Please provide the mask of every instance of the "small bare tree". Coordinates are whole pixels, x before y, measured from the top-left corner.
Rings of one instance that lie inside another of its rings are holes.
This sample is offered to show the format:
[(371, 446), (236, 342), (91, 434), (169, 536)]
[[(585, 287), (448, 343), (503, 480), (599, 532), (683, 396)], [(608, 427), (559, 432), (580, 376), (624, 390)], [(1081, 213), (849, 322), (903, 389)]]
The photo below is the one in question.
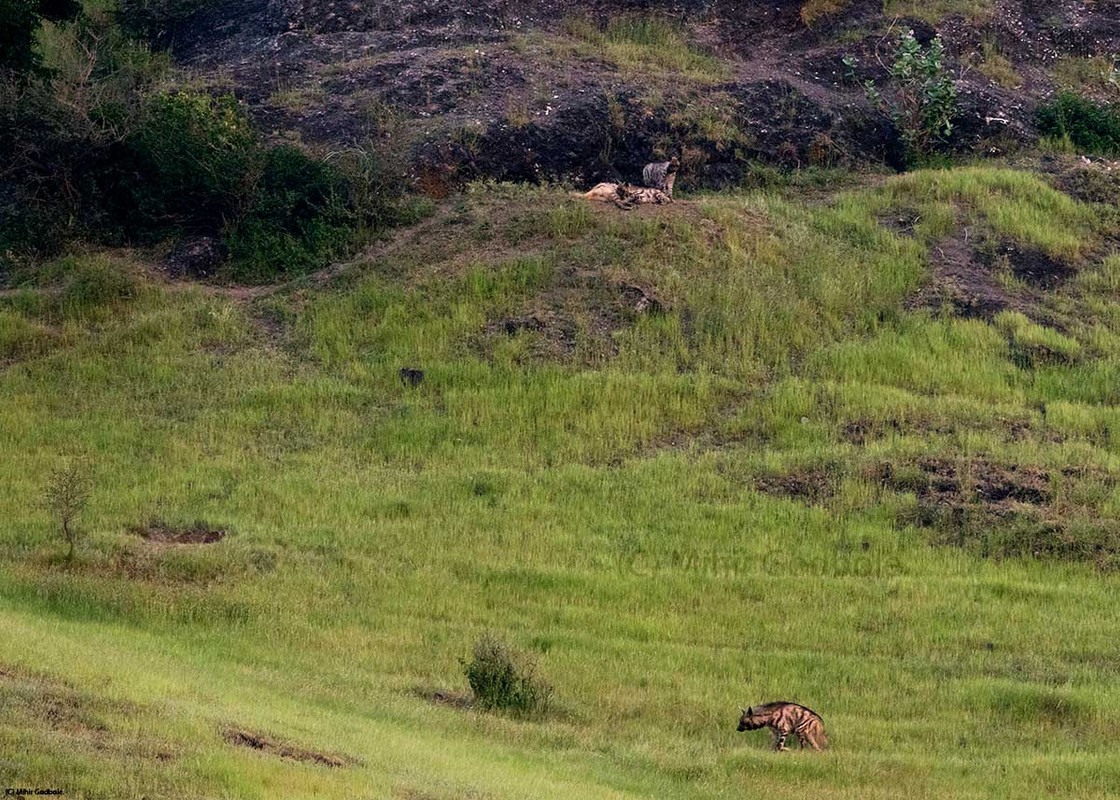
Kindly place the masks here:
[(73, 459), (67, 465), (52, 472), (44, 494), (44, 505), (52, 513), (59, 523), (62, 535), (68, 544), (67, 561), (73, 560), (78, 532), (74, 524), (77, 518), (87, 505), (91, 488), (91, 482), (88, 464), (81, 459)]

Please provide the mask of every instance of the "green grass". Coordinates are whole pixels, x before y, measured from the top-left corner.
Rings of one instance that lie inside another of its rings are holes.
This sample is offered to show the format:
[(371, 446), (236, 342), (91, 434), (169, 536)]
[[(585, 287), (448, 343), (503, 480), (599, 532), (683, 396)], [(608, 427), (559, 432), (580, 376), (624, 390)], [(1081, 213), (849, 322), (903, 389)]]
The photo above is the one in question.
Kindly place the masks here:
[(266, 105), (294, 113), (301, 113), (326, 104), (328, 100), (327, 93), (320, 87), (307, 87), (282, 89), (274, 92), (265, 100)]
[[(1036, 466), (1053, 476), (1046, 514), (1097, 527), (1116, 521), (1120, 307), (1117, 256), (1102, 256), (1117, 224), (1108, 210), (1076, 203), (1025, 172), (972, 168), (914, 173), (805, 202), (792, 190), (706, 196), (648, 213), (588, 207), (556, 190), (482, 185), (327, 285), (303, 281), (250, 303), (212, 290), (165, 288), (122, 259), (81, 255), (55, 266), (48, 287), (0, 297), (0, 531), (0, 784), (65, 788), (68, 797), (717, 798), (757, 792), (774, 797), (1107, 798), (1119, 787), (1115, 629), (1120, 622), (1116, 560), (986, 557), (976, 548), (938, 545), (931, 531), (907, 524), (916, 494), (876, 479), (875, 465), (932, 457)], [(1012, 239), (1077, 263), (1077, 277), (1039, 300), (1038, 314), (1006, 313), (990, 323), (907, 309), (906, 299), (928, 279), (927, 247), (967, 227), (975, 241)], [(529, 719), (429, 702), (423, 692), (466, 693), (461, 661), (485, 630), (532, 654), (554, 692), (548, 715)], [(833, 747), (823, 755), (769, 753), (765, 734), (735, 734), (738, 706), (785, 697), (822, 712)], [(74, 453), (91, 458), (95, 487), (74, 566), (39, 503), (49, 470)], [(221, 732), (233, 726), (354, 760), (337, 770), (229, 745)], [(200, 520), (230, 531), (220, 545), (157, 548), (127, 530), (154, 518), (187, 527)], [(757, 478), (816, 469), (835, 487), (813, 504), (758, 491)], [(665, 313), (640, 315), (616, 300), (623, 282), (657, 293)], [(893, 233), (878, 222), (903, 208), (920, 216), (911, 236)], [(407, 390), (396, 376), (401, 365), (424, 368), (424, 384)], [(496, 322), (533, 314), (546, 324), (507, 333)], [(874, 433), (859, 445), (844, 432), (855, 422)]]

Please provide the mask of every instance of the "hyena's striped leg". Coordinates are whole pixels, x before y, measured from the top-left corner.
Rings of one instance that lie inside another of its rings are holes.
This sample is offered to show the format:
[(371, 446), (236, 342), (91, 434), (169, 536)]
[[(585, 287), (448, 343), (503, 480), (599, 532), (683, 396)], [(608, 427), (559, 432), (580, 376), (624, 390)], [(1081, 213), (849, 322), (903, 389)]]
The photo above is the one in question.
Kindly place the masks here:
[(806, 731), (808, 741), (814, 750), (818, 751), (822, 750), (821, 742), (822, 732), (819, 725), (811, 725)]
[(774, 733), (774, 749), (779, 752), (788, 750), (785, 744), (789, 732), (778, 730), (776, 729)]

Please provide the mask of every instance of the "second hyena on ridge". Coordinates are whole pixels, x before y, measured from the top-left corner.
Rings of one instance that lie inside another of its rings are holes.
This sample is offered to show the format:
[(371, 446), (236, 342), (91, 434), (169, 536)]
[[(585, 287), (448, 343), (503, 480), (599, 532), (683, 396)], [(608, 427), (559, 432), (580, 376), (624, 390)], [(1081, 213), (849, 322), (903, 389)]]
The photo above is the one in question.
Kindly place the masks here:
[(743, 709), (737, 730), (740, 732), (769, 727), (773, 733), (775, 750), (784, 751), (789, 749), (784, 744), (791, 734), (796, 736), (802, 749), (807, 745), (820, 752), (827, 744), (827, 738), (824, 731), (822, 718), (812, 710), (795, 703), (780, 701)]

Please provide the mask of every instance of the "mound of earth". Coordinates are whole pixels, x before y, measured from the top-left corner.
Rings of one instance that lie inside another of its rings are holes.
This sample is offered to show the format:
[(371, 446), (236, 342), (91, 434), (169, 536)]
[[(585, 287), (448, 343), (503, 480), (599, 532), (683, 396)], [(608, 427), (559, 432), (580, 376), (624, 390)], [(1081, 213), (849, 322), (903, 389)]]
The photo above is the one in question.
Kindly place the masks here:
[(179, 527), (171, 526), (159, 521), (152, 521), (146, 525), (133, 527), (133, 532), (144, 540), (154, 544), (163, 545), (198, 545), (213, 544), (221, 541), (228, 535), (225, 530), (212, 527), (204, 523), (197, 523), (188, 527)]
[(277, 740), (265, 735), (238, 728), (228, 728), (223, 733), (225, 740), (235, 746), (245, 747), (290, 760), (318, 764), (335, 768), (347, 766), (354, 763), (353, 759), (341, 755), (323, 752), (297, 746)]

